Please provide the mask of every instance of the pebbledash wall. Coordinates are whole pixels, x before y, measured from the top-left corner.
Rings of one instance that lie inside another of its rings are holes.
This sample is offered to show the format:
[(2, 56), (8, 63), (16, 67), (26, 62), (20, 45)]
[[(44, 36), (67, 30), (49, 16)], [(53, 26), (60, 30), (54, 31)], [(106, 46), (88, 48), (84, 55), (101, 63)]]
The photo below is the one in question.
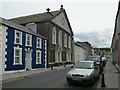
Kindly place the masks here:
[[(47, 40), (43, 38), (38, 36), (37, 34), (37, 36), (30, 33), (31, 31), (28, 33), (29, 32), (24, 32), (18, 29), (4, 25), (0, 24), (0, 29), (1, 27), (2, 35), (5, 37), (3, 38), (2, 39), (2, 46), (1, 44), (2, 50), (1, 49), (0, 47), (0, 51), (2, 51), (2, 58), (2, 59), (1, 58), (2, 62), (0, 62), (1, 63), (3, 64), (1, 65), (3, 69), (3, 74), (12, 72), (21, 71), (36, 69), (41, 68), (46, 68), (46, 46)], [(19, 43), (16, 42), (21, 42)]]

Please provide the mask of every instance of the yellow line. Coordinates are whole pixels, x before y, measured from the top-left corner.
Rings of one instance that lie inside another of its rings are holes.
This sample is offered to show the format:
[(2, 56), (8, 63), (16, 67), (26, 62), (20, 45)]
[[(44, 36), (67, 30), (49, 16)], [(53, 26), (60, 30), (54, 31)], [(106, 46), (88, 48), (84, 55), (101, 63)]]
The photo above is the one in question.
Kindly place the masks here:
[(2, 29), (0, 29), (0, 32), (2, 32)]

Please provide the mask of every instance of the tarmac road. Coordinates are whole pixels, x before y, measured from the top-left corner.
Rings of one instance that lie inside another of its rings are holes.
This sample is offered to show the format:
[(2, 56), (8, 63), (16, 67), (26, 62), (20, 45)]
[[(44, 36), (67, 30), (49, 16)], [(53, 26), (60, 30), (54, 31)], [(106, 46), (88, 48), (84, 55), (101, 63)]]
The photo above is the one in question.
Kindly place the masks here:
[(65, 78), (67, 73), (71, 68), (70, 67), (66, 67), (66, 68), (58, 70), (53, 70), (45, 72), (40, 73), (33, 75), (26, 76), (21, 78), (17, 78), (17, 79), (5, 82), (4, 81), (2, 85), (4, 89), (5, 88), (90, 88), (88, 89), (93, 88), (97, 88), (98, 85), (100, 80), (97, 80), (95, 84), (93, 85), (95, 86), (91, 86), (75, 85), (70, 85), (67, 83)]

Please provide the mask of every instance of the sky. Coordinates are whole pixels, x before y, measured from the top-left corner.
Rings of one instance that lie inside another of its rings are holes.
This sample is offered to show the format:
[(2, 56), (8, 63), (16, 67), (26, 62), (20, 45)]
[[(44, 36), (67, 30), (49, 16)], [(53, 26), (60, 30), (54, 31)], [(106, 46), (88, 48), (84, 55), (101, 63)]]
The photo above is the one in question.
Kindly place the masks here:
[(33, 14), (42, 13), (46, 12), (46, 8), (50, 8), (50, 11), (60, 10), (60, 5), (63, 5), (64, 10), (65, 9), (69, 20), (74, 34), (74, 40), (76, 41), (87, 42), (87, 41), (91, 43), (92, 47), (100, 47), (98, 48), (105, 47), (109, 47), (111, 46), (111, 42), (114, 30), (116, 14), (117, 14), (118, 4), (119, 0), (48, 0), (9, 0), (1, 0), (0, 3), (0, 12), (1, 10), (0, 17), (7, 19), (9, 19), (17, 17), (30, 15)]

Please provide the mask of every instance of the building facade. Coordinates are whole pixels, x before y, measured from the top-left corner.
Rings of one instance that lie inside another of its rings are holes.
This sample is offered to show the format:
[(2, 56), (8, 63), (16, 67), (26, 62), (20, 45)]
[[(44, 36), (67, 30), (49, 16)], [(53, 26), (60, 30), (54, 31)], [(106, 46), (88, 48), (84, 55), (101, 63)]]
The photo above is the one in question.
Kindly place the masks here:
[(88, 42), (76, 42), (79, 44), (84, 47), (85, 47), (86, 51), (85, 52), (85, 58), (91, 55), (92, 55), (92, 48), (90, 43)]
[(86, 48), (81, 45), (80, 44), (76, 42), (75, 44), (74, 42), (74, 47), (75, 51), (74, 49), (75, 60), (74, 58), (75, 61), (74, 62), (76, 63), (80, 61), (84, 61), (86, 57)]
[(26, 26), (30, 28), (32, 27), (31, 25), (31, 21), (36, 27), (36, 29), (33, 29), (38, 33), (46, 38), (47, 38), (48, 41), (47, 46), (47, 63), (48, 61), (47, 65), (49, 66), (50, 64), (59, 65), (63, 63), (68, 63), (72, 62), (73, 58), (73, 34), (72, 29), (69, 22), (65, 9), (64, 10), (62, 5), (60, 9), (60, 10), (50, 12), (50, 10), (48, 7), (47, 12), (39, 14), (27, 16), (13, 19), (9, 20), (10, 21)]
[(119, 2), (118, 9), (116, 17), (115, 25), (114, 32), (111, 45), (111, 51), (112, 55), (111, 53), (112, 58), (112, 62), (120, 69), (120, 0)]
[(2, 56), (0, 60), (2, 60), (2, 68), (3, 74), (6, 73), (20, 71), (30, 70), (35, 69), (42, 68), (46, 68), (46, 50), (47, 50), (46, 46), (47, 42), (46, 38), (45, 38), (38, 34), (25, 27), (8, 21), (2, 18), (2, 22), (0, 22), (0, 29), (2, 32), (1, 38), (0, 39), (2, 39), (2, 46), (1, 44), (2, 50), (0, 47), (0, 51), (2, 51)]

